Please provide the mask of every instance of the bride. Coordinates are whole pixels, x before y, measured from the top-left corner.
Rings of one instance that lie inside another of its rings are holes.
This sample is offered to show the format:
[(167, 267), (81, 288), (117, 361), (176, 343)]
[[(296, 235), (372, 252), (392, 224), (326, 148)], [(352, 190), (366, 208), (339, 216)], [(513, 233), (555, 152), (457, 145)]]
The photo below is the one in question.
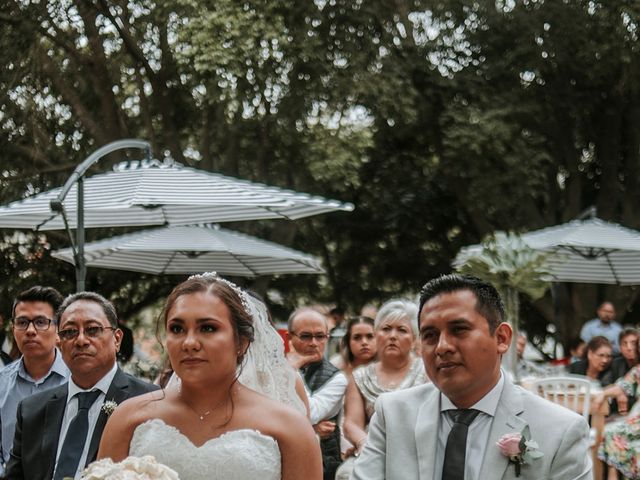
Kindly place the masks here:
[[(166, 330), (166, 348), (173, 368), (180, 380), (166, 389), (130, 399), (119, 406), (110, 417), (103, 434), (98, 457), (120, 461), (129, 456), (151, 455), (177, 472), (182, 480), (246, 480), (260, 477), (264, 480), (322, 479), (321, 451), (307, 417), (290, 406), (300, 406), (291, 378), (286, 375), (284, 356), (273, 348), (265, 310), (254, 300), (232, 283), (213, 274), (192, 276), (173, 290), (167, 299), (162, 317)], [(267, 397), (250, 389), (246, 385), (263, 392)]]

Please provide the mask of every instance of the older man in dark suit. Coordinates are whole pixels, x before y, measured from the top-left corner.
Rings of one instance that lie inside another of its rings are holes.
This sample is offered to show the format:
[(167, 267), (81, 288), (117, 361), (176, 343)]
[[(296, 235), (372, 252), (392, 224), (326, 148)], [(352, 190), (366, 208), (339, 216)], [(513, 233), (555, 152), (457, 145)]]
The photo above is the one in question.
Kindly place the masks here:
[(7, 466), (6, 478), (12, 480), (60, 480), (67, 477), (78, 479), (85, 466), (95, 459), (103, 430), (108, 416), (116, 405), (129, 398), (158, 388), (122, 372), (117, 366), (116, 357), (122, 338), (122, 331), (118, 328), (116, 311), (112, 304), (102, 296), (92, 292), (81, 292), (70, 296), (63, 303), (57, 313), (61, 353), (71, 372), (70, 381), (59, 387), (33, 395), (22, 401), (18, 408), (16, 430), (11, 456)]

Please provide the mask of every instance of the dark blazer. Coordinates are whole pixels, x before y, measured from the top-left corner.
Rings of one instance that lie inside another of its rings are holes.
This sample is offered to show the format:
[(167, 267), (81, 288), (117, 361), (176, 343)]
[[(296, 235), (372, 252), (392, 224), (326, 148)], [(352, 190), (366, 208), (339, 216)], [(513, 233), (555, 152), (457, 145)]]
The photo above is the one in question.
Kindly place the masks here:
[[(29, 396), (20, 402), (17, 411), (17, 419), (14, 440), (5, 475), (7, 480), (49, 480), (53, 477), (61, 426), (67, 401), (68, 383), (64, 383), (58, 387)], [(158, 389), (156, 385), (149, 384), (123, 372), (118, 368), (104, 401), (113, 401), (119, 404), (126, 399)], [(108, 416), (101, 410), (92, 436), (87, 457), (87, 464), (95, 460), (101, 438)]]
[(617, 355), (619, 356), (615, 356), (611, 364), (612, 376), (614, 380), (616, 380), (626, 375), (633, 366), (629, 366), (626, 360), (622, 355)]

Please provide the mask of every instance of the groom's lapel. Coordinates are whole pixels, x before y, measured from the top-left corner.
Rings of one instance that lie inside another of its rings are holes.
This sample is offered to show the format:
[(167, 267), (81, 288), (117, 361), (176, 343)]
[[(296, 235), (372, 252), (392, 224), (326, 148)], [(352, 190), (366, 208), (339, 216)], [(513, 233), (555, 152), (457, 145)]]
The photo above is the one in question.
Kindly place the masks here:
[(480, 473), (478, 478), (497, 479), (503, 478), (505, 472), (509, 465), (508, 458), (502, 454), (500, 450), (496, 444), (503, 435), (510, 433), (522, 433), (527, 426), (526, 421), (518, 416), (523, 410), (523, 403), (520, 394), (517, 389), (509, 380), (505, 379), (505, 383), (492, 424)]
[(435, 388), (430, 388), (419, 410), (416, 420), (415, 439), (419, 470), (419, 478), (422, 480), (428, 480), (433, 479), (438, 435), (438, 424), (440, 416), (439, 399), (439, 390)]

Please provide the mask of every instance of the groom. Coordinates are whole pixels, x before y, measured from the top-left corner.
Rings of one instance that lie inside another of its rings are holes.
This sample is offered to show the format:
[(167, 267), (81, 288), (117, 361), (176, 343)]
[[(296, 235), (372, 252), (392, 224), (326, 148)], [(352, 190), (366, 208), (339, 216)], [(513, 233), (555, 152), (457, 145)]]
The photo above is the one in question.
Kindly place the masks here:
[(62, 357), (72, 373), (69, 382), (55, 388), (38, 393), (26, 398), (18, 406), (15, 436), (6, 473), (6, 480), (59, 480), (67, 477), (78, 478), (86, 465), (95, 459), (102, 433), (110, 411), (105, 406), (105, 400), (115, 405), (130, 397), (142, 394), (158, 388), (122, 372), (115, 362), (123, 333), (117, 328), (117, 314), (112, 304), (102, 296), (92, 292), (80, 292), (66, 298), (56, 313)]
[[(478, 278), (453, 274), (442, 276), (427, 283), (421, 291), (419, 325), (422, 355), (428, 375), (433, 383), (380, 396), (376, 404), (375, 413), (370, 423), (368, 441), (354, 468), (351, 480), (461, 480), (510, 479), (590, 480), (592, 476), (588, 445), (588, 425), (582, 417), (515, 386), (500, 369), (501, 356), (508, 351), (512, 336), (511, 326), (504, 322), (504, 306), (494, 287)], [(522, 458), (520, 437), (529, 442), (523, 463), (510, 460), (508, 452)]]

